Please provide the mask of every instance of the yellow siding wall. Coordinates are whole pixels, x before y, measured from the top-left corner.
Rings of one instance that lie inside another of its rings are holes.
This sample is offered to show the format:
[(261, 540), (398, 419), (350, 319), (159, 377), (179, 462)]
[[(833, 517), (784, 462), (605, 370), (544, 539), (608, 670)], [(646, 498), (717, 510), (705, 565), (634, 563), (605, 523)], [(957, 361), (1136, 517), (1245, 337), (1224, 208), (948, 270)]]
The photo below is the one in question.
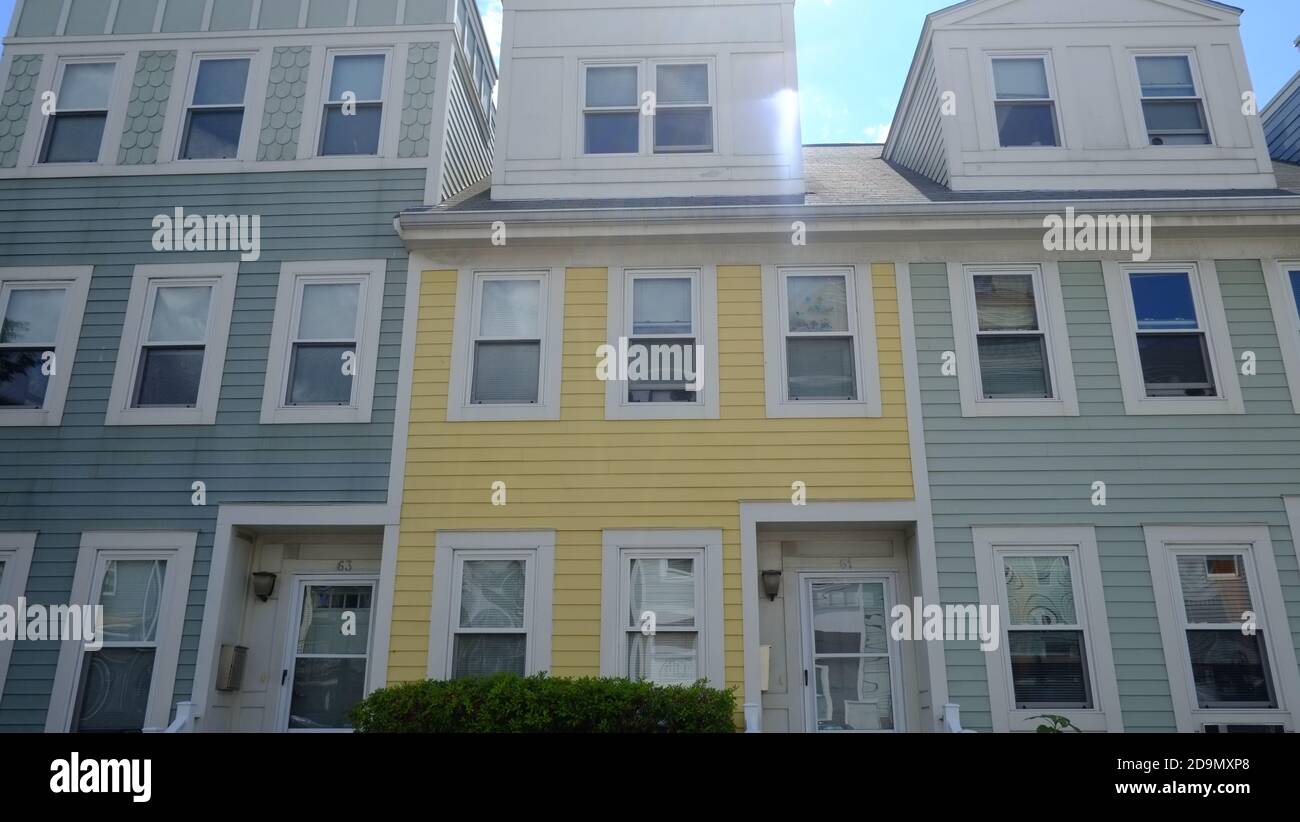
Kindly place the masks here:
[[(724, 536), (724, 604), (727, 684), (743, 685), (739, 501), (789, 500), (793, 481), (806, 482), (809, 501), (912, 499), (913, 491), (907, 431), (895, 273), (892, 264), (872, 265), (884, 418), (766, 419), (760, 274), (759, 266), (718, 267), (721, 420), (605, 421), (605, 385), (596, 379), (596, 348), (606, 342), (607, 271), (603, 268), (568, 269), (566, 277), (561, 421), (447, 423), (446, 416), (457, 273), (449, 270), (423, 273), (389, 668), (390, 682), (420, 679), (426, 675), (435, 539), (438, 530), (555, 530), (556, 546), (552, 673), (558, 677), (599, 674), (602, 530), (618, 528), (721, 528)], [(498, 480), (507, 483), (508, 506), (491, 506), (491, 485)]]

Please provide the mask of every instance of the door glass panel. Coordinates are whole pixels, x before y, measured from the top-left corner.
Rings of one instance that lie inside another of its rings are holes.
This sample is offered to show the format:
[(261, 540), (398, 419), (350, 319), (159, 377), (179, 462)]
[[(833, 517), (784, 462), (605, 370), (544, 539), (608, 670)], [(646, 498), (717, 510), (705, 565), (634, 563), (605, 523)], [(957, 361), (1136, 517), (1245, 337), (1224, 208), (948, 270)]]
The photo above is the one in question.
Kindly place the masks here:
[(809, 673), (809, 687), (812, 691), (811, 706), (817, 731), (860, 731), (891, 730), (895, 727), (891, 673), (892, 667), (888, 614), (890, 608), (884, 581), (860, 581), (844, 582), (818, 581), (810, 584), (811, 606), (811, 636), (806, 639), (812, 647), (812, 664)]
[(297, 629), (288, 725), (290, 730), (329, 730), (350, 728), (346, 713), (364, 697), (369, 648), (373, 585), (308, 584), (303, 589), (300, 618)]

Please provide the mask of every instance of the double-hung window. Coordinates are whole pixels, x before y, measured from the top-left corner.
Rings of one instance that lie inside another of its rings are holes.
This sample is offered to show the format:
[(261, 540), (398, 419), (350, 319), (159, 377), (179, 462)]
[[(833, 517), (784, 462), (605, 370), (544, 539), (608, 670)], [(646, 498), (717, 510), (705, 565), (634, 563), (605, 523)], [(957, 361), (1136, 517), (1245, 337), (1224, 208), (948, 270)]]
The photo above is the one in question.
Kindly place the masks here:
[[(583, 154), (592, 156), (644, 154), (647, 144), (653, 154), (709, 153), (715, 150), (713, 71), (711, 61), (654, 60), (582, 64), (583, 134)], [(644, 127), (645, 121), (653, 121), (649, 131)]]
[(114, 83), (116, 63), (101, 61), (78, 61), (61, 64), (54, 114), (49, 117), (40, 157), (41, 163), (93, 163), (99, 161)]
[(619, 154), (640, 154), (641, 113), (640, 88), (641, 67), (639, 63), (611, 65), (588, 65), (584, 67), (584, 153), (590, 155)]
[(0, 269), (0, 425), (42, 425), (59, 423), (75, 358), (76, 346), (90, 278), (90, 268)]
[(714, 147), (712, 98), (709, 63), (658, 63), (654, 65), (655, 87), (654, 146), (655, 153), (711, 153)]
[(1209, 145), (1211, 141), (1204, 103), (1197, 87), (1191, 57), (1185, 54), (1175, 55), (1145, 55), (1136, 57), (1136, 61), (1141, 93), (1141, 103), (1151, 145)]
[(387, 53), (337, 53), (330, 55), (327, 86), (328, 92), (324, 108), (319, 152), (321, 156), (359, 156), (379, 154), (387, 73)]
[(1075, 554), (1071, 552), (1018, 552), (1000, 553), (1012, 686), (1016, 709), (1064, 708), (1091, 709), (1094, 703), (1088, 657), (1086, 633), (1080, 611), (1083, 599), (1079, 592)]
[(245, 113), (245, 98), (251, 59), (239, 57), (199, 58), (187, 111), (180, 151), (180, 160), (231, 159), (238, 157)]
[(214, 423), (233, 301), (236, 264), (204, 264), (185, 266), (136, 266), (107, 415), (107, 424), (209, 424)]
[(986, 399), (1051, 399), (1054, 395), (1045, 320), (1042, 308), (1040, 280), (1036, 271), (993, 272), (976, 270), (970, 278), (975, 310), (975, 334), (979, 366), (980, 396)]
[(538, 274), (503, 275), (481, 275), (476, 281), (470, 402), (476, 405), (536, 405), (541, 399), (541, 363), (545, 330), (546, 278)]
[[(630, 286), (628, 323), (630, 327), (629, 350), (633, 353), (629, 359), (628, 403), (696, 403), (699, 395), (690, 386), (700, 369), (700, 360), (697, 355), (699, 318), (698, 274), (688, 273), (629, 273)], [(638, 363), (644, 366), (634, 374), (630, 366)]]
[(1264, 260), (1264, 272), (1275, 326), (1295, 412), (1300, 414), (1300, 261), (1286, 261)]
[(1001, 147), (1050, 147), (1059, 145), (1055, 100), (1052, 92), (1046, 58), (1041, 56), (992, 57), (996, 118)]
[(368, 422), (370, 417), (378, 352), (385, 264), (383, 260), (328, 263), (292, 263), (282, 266), (261, 417), (263, 423), (296, 422)]

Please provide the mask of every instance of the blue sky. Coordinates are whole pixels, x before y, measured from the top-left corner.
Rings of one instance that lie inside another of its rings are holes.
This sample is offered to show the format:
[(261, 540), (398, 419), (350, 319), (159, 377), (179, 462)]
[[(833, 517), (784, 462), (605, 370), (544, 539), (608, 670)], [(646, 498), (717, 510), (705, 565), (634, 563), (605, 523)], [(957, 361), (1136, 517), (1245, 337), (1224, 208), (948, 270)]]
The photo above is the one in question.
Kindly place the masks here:
[[(888, 131), (925, 15), (951, 4), (954, 0), (798, 0), (796, 11), (804, 142), (811, 143), (880, 141)], [(1296, 0), (1235, 0), (1235, 5), (1244, 8), (1242, 31), (1251, 72), (1261, 108), (1300, 68), (1300, 53), (1292, 44), (1300, 32), (1300, 6)], [(477, 0), (494, 46), (499, 42), (501, 14), (500, 0)], [(0, 0), (0, 20), (8, 21), (12, 15), (14, 0)]]

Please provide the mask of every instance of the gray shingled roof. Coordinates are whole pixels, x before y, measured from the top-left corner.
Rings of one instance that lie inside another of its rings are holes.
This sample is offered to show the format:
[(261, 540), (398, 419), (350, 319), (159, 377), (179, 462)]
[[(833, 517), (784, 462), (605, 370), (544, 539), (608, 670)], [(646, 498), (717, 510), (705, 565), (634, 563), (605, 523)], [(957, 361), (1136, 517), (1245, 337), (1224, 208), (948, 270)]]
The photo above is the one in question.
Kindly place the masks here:
[(495, 201), (487, 188), (440, 207), (421, 207), (411, 211), (478, 212), (781, 205), (834, 206), (913, 204), (963, 202), (1069, 201), (1092, 200), (1210, 198), (1300, 196), (1300, 166), (1275, 162), (1279, 190), (1132, 191), (1076, 191), (954, 192), (920, 175), (882, 159), (883, 146), (875, 144), (807, 145), (804, 149), (805, 196), (692, 197), (591, 199), (557, 199), (514, 201)]

